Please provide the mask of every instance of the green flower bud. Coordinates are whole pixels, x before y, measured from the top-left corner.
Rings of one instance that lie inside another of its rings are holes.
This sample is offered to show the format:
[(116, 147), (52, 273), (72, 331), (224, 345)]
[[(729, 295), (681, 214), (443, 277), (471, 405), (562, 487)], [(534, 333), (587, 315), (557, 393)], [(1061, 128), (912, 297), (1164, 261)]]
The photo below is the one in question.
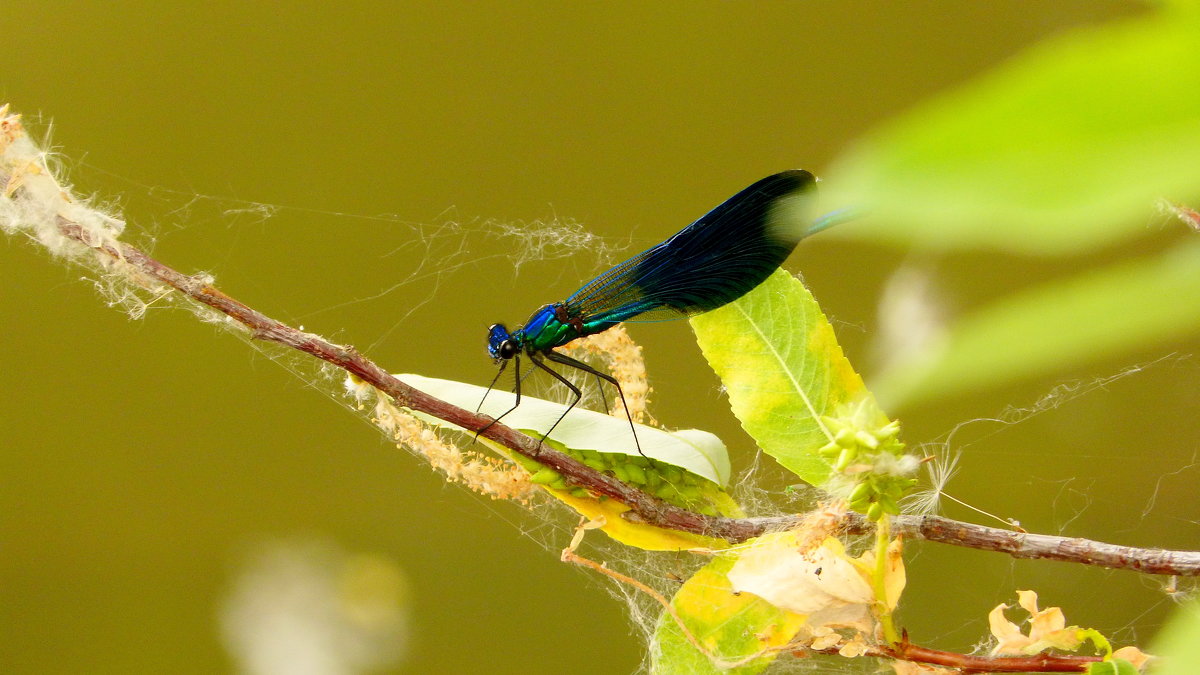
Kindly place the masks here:
[(883, 512), (883, 508), (880, 502), (874, 502), (869, 507), (866, 514), (869, 520), (876, 521), (882, 520)]
[(848, 501), (852, 503), (867, 500), (873, 491), (872, 486), (869, 482), (862, 482), (855, 487), (851, 493)]
[(835, 434), (836, 434), (846, 428), (846, 426), (843, 421), (837, 418), (828, 416), (821, 416), (820, 419), (823, 425), (830, 431)]
[(848, 448), (843, 448), (834, 466), (835, 471), (843, 471), (851, 465), (858, 454), (856, 449), (847, 447)]
[(854, 437), (857, 443), (869, 449), (874, 450), (878, 448), (879, 444), (879, 440), (872, 434), (864, 430), (855, 432)]
[(876, 433), (876, 434), (881, 440), (895, 438), (899, 432), (900, 428), (900, 422), (897, 420), (893, 420), (886, 425), (880, 428)]

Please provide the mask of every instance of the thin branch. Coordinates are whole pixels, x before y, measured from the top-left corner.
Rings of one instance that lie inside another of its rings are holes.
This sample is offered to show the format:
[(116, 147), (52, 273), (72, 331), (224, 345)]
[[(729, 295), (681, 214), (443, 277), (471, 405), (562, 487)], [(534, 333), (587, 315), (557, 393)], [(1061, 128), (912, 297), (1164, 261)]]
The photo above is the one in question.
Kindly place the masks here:
[[(490, 418), (444, 402), (405, 384), (350, 346), (334, 344), (269, 317), (228, 296), (203, 279), (182, 274), (128, 244), (93, 242), (85, 229), (59, 215), (58, 228), (61, 233), (112, 259), (129, 264), (142, 274), (223, 313), (245, 326), (253, 338), (273, 342), (305, 352), (347, 371), (392, 397), (399, 406), (428, 414), (467, 429), (484, 429), (481, 435), (563, 474), (571, 483), (630, 506), (629, 519), (652, 525), (718, 538), (734, 543), (798, 524), (799, 517), (740, 519), (705, 516), (667, 503), (588, 466)], [(1005, 553), (1018, 558), (1048, 559), (1156, 574), (1190, 576), (1200, 575), (1200, 552), (1135, 548), (1076, 538), (1023, 533), (966, 523), (937, 516), (899, 516), (893, 521), (896, 531), (912, 538)], [(844, 530), (863, 534), (874, 528), (863, 516), (847, 514)]]
[(96, 241), (84, 227), (60, 215), (57, 219), (58, 230), (63, 236), (86, 245), (98, 255), (107, 257), (109, 264), (126, 264), (151, 281), (170, 286), (190, 298), (226, 315), (248, 329), (252, 338), (276, 343), (304, 352), (345, 370), (391, 397), (399, 406), (436, 417), (466, 429), (484, 429), (480, 434), (518, 453), (556, 470), (574, 484), (621, 502), (646, 521), (664, 527), (735, 541), (749, 538), (739, 520), (712, 518), (671, 505), (596, 470), (486, 416), (458, 407), (429, 395), (406, 384), (364, 356), (352, 346), (334, 344), (315, 334), (304, 332), (266, 315), (229, 296), (209, 283), (206, 277), (184, 275), (125, 242)]
[[(392, 398), (399, 406), (434, 416), (466, 429), (484, 429), (481, 435), (561, 473), (570, 483), (629, 506), (628, 519), (660, 527), (718, 538), (735, 544), (773, 530), (797, 526), (799, 517), (740, 519), (704, 516), (665, 502), (590, 467), (494, 420), (435, 398), (400, 381), (351, 346), (334, 344), (315, 334), (306, 333), (274, 319), (230, 297), (213, 286), (209, 277), (184, 275), (119, 239), (122, 223), (76, 203), (45, 166), (43, 154), (26, 137), (17, 116), (8, 114), (6, 107), (0, 106), (0, 199), (18, 208), (1, 214), (9, 219), (0, 223), (7, 232), (25, 231), (58, 255), (75, 255), (81, 251), (67, 251), (53, 240), (60, 237), (83, 246), (105, 270), (121, 272), (131, 282), (160, 291), (164, 285), (233, 319), (248, 330), (251, 338), (273, 342), (302, 351), (345, 370)], [(1126, 547), (1081, 539), (1021, 533), (964, 523), (935, 516), (901, 516), (894, 520), (895, 529), (909, 537), (978, 549), (1004, 552), (1014, 557), (1051, 559), (1148, 573), (1187, 576), (1200, 575), (1200, 553)], [(872, 528), (864, 518), (853, 513), (846, 517), (845, 530), (864, 533)]]
[[(892, 519), (893, 531), (910, 539), (922, 540), (981, 550), (1003, 552), (1015, 558), (1052, 560), (1160, 575), (1200, 576), (1200, 552), (1124, 546), (1080, 538), (1020, 532), (959, 521), (935, 515), (901, 515)], [(780, 530), (796, 526), (801, 521), (799, 516), (743, 519), (742, 523), (761, 532)], [(870, 534), (875, 526), (860, 513), (846, 513), (842, 530), (851, 534)]]
[(1150, 574), (1192, 576), (1200, 575), (1200, 552), (1131, 547), (1078, 538), (1019, 532), (957, 521), (939, 516), (901, 516), (897, 528), (922, 539), (984, 550), (1003, 552), (1015, 558), (1058, 560), (1116, 569), (1130, 570)]
[[(865, 655), (881, 658), (949, 667), (963, 673), (1035, 673), (1058, 672), (1086, 672), (1090, 664), (1103, 660), (1098, 656), (1083, 655), (1041, 654), (1026, 656), (1004, 656), (974, 655), (938, 650), (911, 644), (906, 640), (895, 646), (881, 645), (868, 646)], [(804, 650), (829, 655), (839, 655), (839, 648), (835, 646), (825, 649), (812, 649)]]

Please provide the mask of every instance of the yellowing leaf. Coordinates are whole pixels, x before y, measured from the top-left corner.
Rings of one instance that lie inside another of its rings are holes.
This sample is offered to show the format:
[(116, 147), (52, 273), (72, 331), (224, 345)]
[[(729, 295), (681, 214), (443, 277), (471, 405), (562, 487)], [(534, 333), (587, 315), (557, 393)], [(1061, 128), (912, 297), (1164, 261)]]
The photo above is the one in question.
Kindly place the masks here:
[(1135, 646), (1126, 646), (1113, 651), (1113, 658), (1126, 661), (1139, 670), (1154, 657), (1143, 652)]
[[(629, 510), (628, 506), (610, 499), (603, 500), (587, 497), (576, 497), (565, 491), (546, 488), (550, 495), (566, 504), (586, 518), (593, 520), (603, 517), (605, 522), (599, 529), (617, 542), (644, 550), (665, 551), (691, 550), (695, 549), (716, 550), (726, 548), (729, 544), (725, 540), (706, 537), (625, 520), (621, 515)], [(732, 510), (741, 513), (730, 497), (726, 496)]]
[[(992, 654), (1011, 654), (1032, 655), (1051, 648), (1071, 652), (1079, 648), (1090, 632), (1075, 626), (1066, 626), (1066, 621), (1061, 608), (1053, 607), (1040, 610), (1037, 604), (1037, 595), (1033, 590), (1018, 591), (1018, 604), (1030, 614), (1031, 620), (1028, 634), (1023, 634), (1017, 625), (1007, 620), (1003, 612), (1010, 607), (1005, 604), (999, 605), (989, 613), (989, 624), (993, 635), (999, 643), (992, 649)], [(1097, 639), (1104, 640), (1097, 633)]]
[[(788, 643), (804, 623), (805, 616), (782, 610), (749, 593), (738, 594), (731, 586), (727, 574), (738, 558), (734, 551), (720, 555), (685, 582), (671, 600), (671, 607), (682, 620), (682, 628), (672, 612), (664, 611), (660, 618), (651, 647), (652, 663), (650, 672), (654, 675), (673, 675), (681, 673), (692, 675), (753, 675), (761, 672), (774, 661), (781, 648)], [(689, 639), (689, 635), (699, 643), (699, 648)]]
[(832, 537), (826, 539), (820, 546), (808, 551), (799, 550), (797, 534), (789, 531), (765, 535), (750, 542), (740, 550), (738, 560), (727, 575), (734, 590), (755, 594), (779, 608), (802, 614), (813, 615), (822, 611), (854, 606), (864, 619), (874, 601), (874, 594), (869, 582), (846, 554), (840, 541)]

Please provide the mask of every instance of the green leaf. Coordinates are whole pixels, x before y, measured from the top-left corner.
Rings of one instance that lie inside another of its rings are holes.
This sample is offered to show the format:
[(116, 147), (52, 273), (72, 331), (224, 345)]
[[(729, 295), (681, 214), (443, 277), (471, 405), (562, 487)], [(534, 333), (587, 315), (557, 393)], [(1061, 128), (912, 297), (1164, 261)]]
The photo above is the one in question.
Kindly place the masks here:
[[(627, 420), (576, 407), (558, 425), (554, 426), (566, 409), (564, 404), (523, 395), (519, 406), (504, 416), (503, 422), (511, 427), (539, 437), (553, 426), (552, 440), (574, 450), (620, 454), (640, 458)], [(727, 485), (730, 475), (730, 465), (727, 451), (722, 441), (711, 433), (693, 429), (670, 432), (640, 424), (636, 426), (637, 440), (646, 457), (679, 467), (722, 486)], [(397, 378), (422, 391), (463, 408), (474, 409), (484, 400), (481, 413), (498, 417), (515, 406), (515, 396), (509, 392), (492, 390), (466, 383), (411, 374), (399, 374)], [(421, 414), (422, 419), (437, 426), (459, 429), (456, 425)]]
[(1200, 244), (1190, 243), (1157, 256), (1128, 261), (1062, 281), (1026, 290), (982, 309), (957, 321), (939, 344), (882, 374), (874, 383), (874, 391), (890, 406), (931, 400), (1042, 375), (1200, 331)]
[(1090, 663), (1087, 671), (1087, 675), (1138, 675), (1139, 671), (1134, 665), (1127, 661), (1120, 659), (1111, 659), (1113, 660)]
[(1172, 8), (1185, 11), (1193, 11), (1200, 10), (1200, 0), (1158, 0), (1164, 5), (1171, 6)]
[(1200, 195), (1194, 162), (1200, 153), (1200, 21), (1194, 11), (1165, 9), (1152, 16), (1079, 30), (1040, 44), (987, 75), (927, 103), (875, 132), (827, 172), (826, 193), (834, 202), (862, 206), (871, 215), (859, 223), (832, 229), (831, 234), (934, 248), (989, 247), (1027, 253), (1059, 253), (1096, 247), (1142, 234), (1158, 198), (1192, 204)]
[(1155, 670), (1156, 675), (1193, 675), (1200, 672), (1200, 607), (1200, 603), (1194, 599), (1178, 608), (1167, 625), (1156, 638), (1152, 650), (1153, 654), (1161, 658), (1161, 662), (1154, 664), (1160, 667)]
[[(721, 554), (685, 582), (672, 599), (671, 606), (691, 634), (703, 647), (707, 654), (698, 649), (686, 636), (675, 617), (665, 610), (660, 617), (651, 650), (652, 663), (650, 672), (654, 675), (685, 673), (696, 675), (752, 675), (761, 672), (773, 662), (778, 652), (770, 650), (787, 644), (805, 622), (805, 616), (779, 609), (750, 593), (735, 594), (727, 577), (737, 559), (737, 553)], [(764, 655), (736, 667), (723, 668), (760, 653)]]
[[(735, 302), (690, 319), (703, 354), (725, 385), (734, 414), (762, 449), (809, 484), (820, 485), (830, 477), (831, 464), (817, 452), (834, 438), (820, 417), (843, 415), (872, 396), (844, 356), (830, 324), (802, 282), (779, 269), (761, 285)], [(879, 413), (879, 425), (888, 423)]]

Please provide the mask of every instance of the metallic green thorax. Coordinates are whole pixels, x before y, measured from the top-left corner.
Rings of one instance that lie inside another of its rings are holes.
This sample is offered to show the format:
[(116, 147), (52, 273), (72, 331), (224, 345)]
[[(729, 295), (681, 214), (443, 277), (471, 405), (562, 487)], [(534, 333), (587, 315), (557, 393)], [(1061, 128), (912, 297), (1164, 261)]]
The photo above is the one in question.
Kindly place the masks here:
[(525, 324), (511, 335), (525, 351), (540, 352), (566, 344), (580, 337), (597, 333), (607, 329), (616, 323), (612, 321), (586, 321), (579, 317), (571, 317), (562, 302), (544, 306), (535, 312)]

